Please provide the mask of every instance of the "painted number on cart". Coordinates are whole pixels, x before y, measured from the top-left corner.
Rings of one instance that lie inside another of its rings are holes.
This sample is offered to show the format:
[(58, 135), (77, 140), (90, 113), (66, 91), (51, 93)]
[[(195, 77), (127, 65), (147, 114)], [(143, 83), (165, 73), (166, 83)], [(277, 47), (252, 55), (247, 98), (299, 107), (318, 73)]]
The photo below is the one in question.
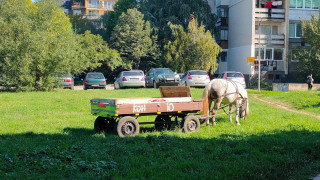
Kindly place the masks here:
[(145, 104), (141, 105), (138, 105), (134, 104), (133, 107), (133, 113), (139, 113), (147, 111), (146, 110), (146, 105)]
[(167, 111), (170, 112), (174, 111), (174, 107), (173, 103), (167, 103)]

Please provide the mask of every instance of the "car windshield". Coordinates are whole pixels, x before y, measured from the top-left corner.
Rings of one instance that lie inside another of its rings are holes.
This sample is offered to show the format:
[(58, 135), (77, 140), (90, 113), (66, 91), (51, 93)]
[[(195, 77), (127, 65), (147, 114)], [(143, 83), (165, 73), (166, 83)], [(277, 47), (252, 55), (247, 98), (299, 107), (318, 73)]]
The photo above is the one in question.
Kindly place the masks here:
[(204, 71), (190, 71), (190, 73), (189, 71), (190, 75), (206, 75), (208, 74)]
[(173, 74), (173, 71), (170, 69), (156, 69), (155, 72), (155, 74)]
[(132, 71), (131, 71), (129, 72), (123, 72), (123, 76), (143, 76), (144, 75), (143, 72), (135, 71), (136, 72)]
[(104, 79), (104, 78), (103, 74), (97, 74), (99, 73), (95, 74), (89, 74), (88, 73), (87, 78), (92, 79)]
[(242, 78), (242, 75), (239, 73), (227, 73), (227, 77), (240, 78)]

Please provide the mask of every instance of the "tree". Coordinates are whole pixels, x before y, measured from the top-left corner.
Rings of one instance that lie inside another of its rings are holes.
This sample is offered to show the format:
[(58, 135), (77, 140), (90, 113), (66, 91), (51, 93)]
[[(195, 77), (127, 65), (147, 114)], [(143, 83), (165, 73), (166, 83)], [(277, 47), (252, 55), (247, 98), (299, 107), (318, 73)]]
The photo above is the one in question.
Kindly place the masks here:
[[(115, 51), (109, 49), (100, 36), (95, 36), (88, 33), (82, 36), (74, 33), (69, 20), (55, 1), (41, 0), (34, 4), (29, 0), (6, 0), (0, 2), (0, 74), (6, 86), (27, 87), (38, 90), (50, 89), (54, 86), (55, 78), (55, 72), (60, 71), (66, 71), (75, 73), (79, 73), (88, 68), (92, 68), (100, 66), (103, 61), (110, 61), (109, 66), (117, 65), (121, 60)], [(87, 48), (92, 46), (96, 51)], [(115, 61), (114, 65), (111, 61)]]
[(299, 50), (298, 55), (299, 62), (297, 67), (297, 71), (299, 76), (298, 80), (301, 82), (305, 82), (306, 80), (307, 75), (312, 74), (313, 74), (313, 78), (315, 79), (315, 82), (320, 82), (320, 48), (319, 50), (320, 44), (320, 19), (313, 15), (311, 21), (301, 21), (302, 29), (302, 40), (306, 43), (310, 45), (311, 46), (307, 46), (304, 48)]
[(145, 16), (145, 18), (151, 22), (151, 27), (158, 28), (159, 32), (158, 39), (163, 47), (167, 42), (173, 40), (170, 27), (168, 24), (169, 21), (173, 24), (181, 25), (185, 29), (187, 29), (190, 18), (191, 13), (199, 20), (197, 21), (202, 23), (206, 30), (210, 30), (212, 34), (215, 31), (216, 17), (211, 11), (211, 9), (207, 1), (203, 0), (141, 0), (139, 9)]
[(112, 33), (111, 40), (110, 38), (111, 43), (110, 45), (115, 49), (117, 49), (124, 60), (135, 69), (139, 69), (141, 60), (141, 58), (146, 57), (157, 59), (158, 57), (158, 47), (156, 43), (156, 37), (151, 35), (151, 31), (150, 22), (143, 20), (144, 15), (136, 9), (133, 9), (128, 9), (127, 13), (122, 13)]
[(116, 25), (117, 22), (122, 13), (127, 11), (129, 9), (135, 8), (137, 4), (137, 1), (135, 0), (119, 0), (115, 5), (113, 11), (106, 13), (102, 16), (102, 22), (105, 28), (105, 40), (109, 40), (111, 35), (111, 33)]
[(198, 21), (192, 16), (188, 26), (188, 32), (185, 32), (181, 25), (177, 25), (169, 24), (172, 30), (175, 40), (168, 43), (164, 48), (165, 51), (164, 56), (164, 62), (165, 66), (170, 66), (174, 71), (184, 72), (188, 70), (195, 69), (202, 69), (213, 74), (217, 68), (218, 65), (216, 60), (219, 53), (220, 53), (221, 49), (210, 32), (205, 30), (204, 26), (202, 25), (198, 28)]

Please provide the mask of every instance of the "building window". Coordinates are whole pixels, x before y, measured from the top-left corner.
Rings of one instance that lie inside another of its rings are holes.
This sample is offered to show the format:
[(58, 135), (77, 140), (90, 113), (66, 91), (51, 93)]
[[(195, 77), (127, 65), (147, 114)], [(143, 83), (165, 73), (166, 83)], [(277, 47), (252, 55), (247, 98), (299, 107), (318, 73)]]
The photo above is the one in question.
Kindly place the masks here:
[[(279, 61), (283, 60), (283, 49), (266, 48), (261, 48), (260, 51), (260, 59), (263, 60), (275, 60)], [(259, 58), (258, 54), (259, 50), (259, 48), (255, 48), (255, 59), (258, 60)]]
[(81, 10), (73, 10), (73, 15), (80, 15), (81, 14)]
[(228, 30), (221, 30), (220, 33), (220, 40), (228, 40)]
[(283, 60), (283, 49), (274, 49), (274, 60)]
[(88, 7), (91, 8), (99, 8), (99, 0), (89, 0), (88, 3)]
[(222, 53), (221, 51), (220, 58), (221, 63), (222, 62), (226, 62), (227, 60), (227, 51), (223, 51)]
[(289, 38), (300, 38), (301, 36), (301, 31), (302, 33), (301, 28), (301, 24), (299, 23), (290, 23), (289, 26)]
[(292, 49), (290, 50), (291, 56), (291, 62), (299, 62), (298, 55), (299, 52), (298, 49)]
[[(265, 25), (261, 25), (261, 34), (266, 35), (278, 35), (278, 26)], [(255, 27), (255, 33), (258, 34), (259, 34), (259, 27), (257, 24)]]
[(308, 9), (319, 9), (319, 0), (290, 0), (289, 5), (290, 8), (294, 8), (301, 9), (301, 8)]
[(113, 9), (114, 5), (114, 1), (104, 1), (104, 9)]

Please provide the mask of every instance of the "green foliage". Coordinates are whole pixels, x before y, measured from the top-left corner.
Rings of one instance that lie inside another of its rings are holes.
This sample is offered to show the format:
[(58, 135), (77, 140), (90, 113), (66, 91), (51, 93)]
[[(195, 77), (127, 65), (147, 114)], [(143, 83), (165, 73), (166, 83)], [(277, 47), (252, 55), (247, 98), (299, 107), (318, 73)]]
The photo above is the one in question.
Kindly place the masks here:
[(110, 12), (106, 13), (102, 16), (102, 22), (106, 30), (105, 33), (106, 40), (109, 40), (111, 35), (111, 33), (116, 25), (117, 22), (122, 13), (127, 11), (129, 9), (136, 8), (137, 2), (136, 0), (121, 0), (117, 1), (114, 7), (114, 10)]
[(5, 86), (13, 86), (18, 88), (25, 87), (38, 90), (52, 89), (55, 85), (56, 79), (54, 72), (63, 71), (79, 73), (88, 68), (92, 68), (100, 66), (103, 61), (113, 68), (121, 62), (119, 56), (114, 50), (110, 50), (103, 41), (101, 37), (88, 34), (82, 35), (76, 35), (73, 31), (69, 20), (55, 1), (40, 0), (35, 4), (25, 0), (14, 0), (10, 1), (0, 1), (0, 74)]
[[(137, 137), (129, 138), (120, 138), (113, 134), (95, 134), (93, 128), (95, 117), (90, 114), (90, 99), (99, 98), (160, 97), (158, 89), (124, 89), (126, 90), (109, 91), (103, 90), (81, 91), (60, 90), (48, 92), (16, 93), (0, 93), (0, 115), (0, 175), (1, 179), (63, 179), (115, 179), (263, 179), (310, 179), (319, 173), (320, 129), (319, 120), (311, 117), (272, 107), (251, 98), (250, 93), (250, 115), (245, 121), (241, 121), (241, 126), (230, 123), (226, 115), (217, 117), (217, 126), (208, 126), (202, 125), (198, 133), (184, 134), (178, 127), (161, 132), (154, 130), (154, 125), (141, 125), (141, 132)], [(192, 88), (191, 93), (195, 99), (201, 98), (203, 89)], [(305, 91), (299, 96), (312, 97), (320, 96), (320, 92), (312, 91)], [(155, 116), (138, 117), (138, 122), (150, 122), (154, 121)], [(289, 97), (297, 95), (279, 92), (284, 96)], [(269, 93), (262, 90), (261, 93)]]
[(128, 9), (127, 13), (122, 13), (112, 33), (111, 40), (111, 45), (113, 48), (118, 50), (122, 58), (126, 61), (128, 65), (133, 67), (135, 69), (139, 69), (142, 56), (143, 57), (149, 57), (155, 60), (158, 58), (158, 47), (156, 43), (156, 36), (152, 36), (151, 32), (150, 23), (147, 21), (143, 20), (144, 15), (136, 9)]
[(91, 31), (92, 33), (96, 31), (96, 28), (91, 21), (85, 18), (84, 18), (82, 14), (78, 15), (69, 15), (70, 21), (74, 30), (77, 34), (83, 34), (87, 31)]
[(297, 71), (299, 74), (300, 79), (298, 80), (301, 82), (306, 82), (306, 78), (309, 74), (313, 74), (313, 78), (316, 82), (320, 82), (320, 51), (319, 47), (320, 41), (320, 19), (313, 15), (311, 21), (302, 21), (302, 31), (303, 39), (306, 43), (310, 44), (310, 47), (308, 46), (303, 49), (300, 49), (298, 55), (299, 62), (298, 64)]
[(190, 19), (190, 15), (193, 14), (198, 21), (203, 24), (205, 28), (213, 33), (215, 30), (216, 16), (212, 13), (207, 1), (201, 0), (141, 0), (139, 10), (145, 15), (146, 19), (150, 21), (152, 27), (158, 28), (159, 32), (159, 40), (162, 46), (166, 44), (168, 40), (169, 41), (175, 39), (172, 36), (170, 27), (167, 22), (171, 22), (173, 24), (181, 25), (185, 29), (187, 29)]
[(173, 42), (169, 41), (169, 42), (164, 48), (165, 52), (164, 55), (165, 65), (167, 65), (176, 71), (180, 72), (184, 72), (188, 70), (195, 69), (201, 69), (211, 73), (212, 74), (214, 73), (218, 66), (216, 59), (218, 54), (220, 53), (221, 49), (210, 32), (205, 30), (204, 26), (202, 25), (199, 27), (196, 19), (192, 18), (188, 26), (188, 32), (185, 32), (182, 26), (179, 26), (170, 24), (175, 38)]

